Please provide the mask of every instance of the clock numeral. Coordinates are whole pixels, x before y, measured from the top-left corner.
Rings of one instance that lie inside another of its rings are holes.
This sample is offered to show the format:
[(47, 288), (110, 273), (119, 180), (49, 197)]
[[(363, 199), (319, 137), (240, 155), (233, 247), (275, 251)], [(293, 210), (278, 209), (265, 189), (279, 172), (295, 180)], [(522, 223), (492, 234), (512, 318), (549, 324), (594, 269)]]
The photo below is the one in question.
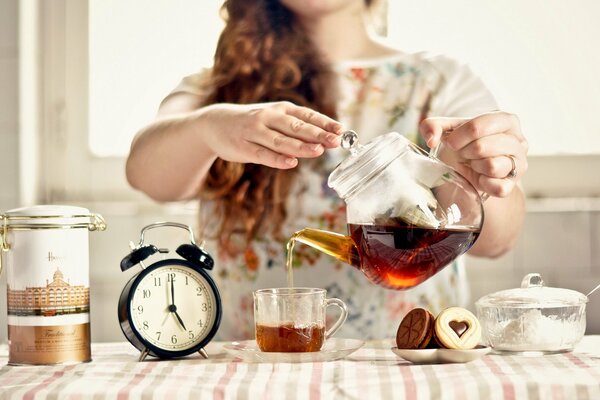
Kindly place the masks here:
[(175, 282), (175, 280), (176, 274), (174, 273), (168, 273), (167, 276), (167, 282)]
[(162, 286), (161, 277), (154, 277), (154, 286)]
[(137, 308), (138, 314), (142, 314), (144, 311), (144, 309), (142, 305), (139, 305)]
[(148, 321), (144, 321), (142, 325), (144, 330), (147, 330), (149, 327)]
[(200, 327), (204, 326), (203, 325), (202, 320), (198, 320), (197, 325)]
[(188, 276), (185, 276), (185, 284), (187, 287), (188, 283), (189, 285)]
[(197, 296), (201, 296), (202, 294), (202, 290), (203, 288), (199, 286), (200, 287), (196, 287), (196, 294)]
[(157, 335), (157, 340), (160, 340), (161, 334), (161, 333), (162, 332), (158, 331), (154, 333)]
[(151, 291), (148, 289), (143, 289), (143, 298), (150, 298), (151, 296)]
[(205, 312), (208, 311), (208, 307), (207, 303), (202, 303), (201, 306), (201, 311)]
[(189, 339), (194, 339), (194, 335), (193, 331), (188, 331), (189, 335), (188, 334)]
[(172, 335), (171, 340), (172, 344), (177, 344), (178, 340), (177, 341), (177, 337), (176, 335)]

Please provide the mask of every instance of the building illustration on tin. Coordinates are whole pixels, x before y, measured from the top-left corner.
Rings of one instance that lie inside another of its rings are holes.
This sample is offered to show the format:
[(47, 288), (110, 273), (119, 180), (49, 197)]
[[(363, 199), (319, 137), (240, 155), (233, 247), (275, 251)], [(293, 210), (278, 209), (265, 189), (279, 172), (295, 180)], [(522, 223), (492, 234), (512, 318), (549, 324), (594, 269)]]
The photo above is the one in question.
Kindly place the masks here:
[(46, 287), (27, 287), (22, 290), (15, 290), (8, 287), (7, 291), (8, 311), (8, 315), (25, 316), (49, 316), (80, 313), (89, 311), (89, 288), (82, 285), (72, 285), (67, 281), (58, 267), (53, 274), (51, 283), (46, 280)]

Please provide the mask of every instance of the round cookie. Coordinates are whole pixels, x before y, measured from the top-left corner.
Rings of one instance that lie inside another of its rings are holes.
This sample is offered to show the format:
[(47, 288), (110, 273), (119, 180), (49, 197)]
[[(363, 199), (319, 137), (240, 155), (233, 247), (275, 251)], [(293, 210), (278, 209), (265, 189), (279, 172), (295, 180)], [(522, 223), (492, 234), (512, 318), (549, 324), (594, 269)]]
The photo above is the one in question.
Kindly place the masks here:
[(471, 349), (477, 346), (481, 338), (481, 327), (477, 318), (469, 311), (463, 308), (457, 307), (451, 307), (442, 311), (435, 320), (434, 334), (436, 339), (442, 347), (453, 349)]
[(400, 349), (425, 349), (431, 340), (433, 333), (433, 328), (435, 320), (434, 316), (427, 310), (420, 308), (415, 308), (406, 315), (401, 322), (397, 331), (396, 340), (397, 347)]

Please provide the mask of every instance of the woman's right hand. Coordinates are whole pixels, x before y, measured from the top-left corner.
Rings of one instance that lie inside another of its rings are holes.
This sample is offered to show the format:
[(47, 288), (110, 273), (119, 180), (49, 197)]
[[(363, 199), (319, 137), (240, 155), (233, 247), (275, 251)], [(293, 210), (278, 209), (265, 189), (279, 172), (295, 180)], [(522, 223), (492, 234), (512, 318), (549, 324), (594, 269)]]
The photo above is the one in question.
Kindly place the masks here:
[(227, 161), (260, 164), (279, 169), (289, 169), (296, 166), (299, 158), (312, 158), (320, 156), (326, 148), (333, 148), (339, 145), (342, 125), (331, 118), (308, 108), (295, 105), (289, 102), (276, 102), (244, 105), (230, 104), (217, 104), (205, 107), (200, 111), (201, 129), (205, 136), (204, 141), (215, 155)]

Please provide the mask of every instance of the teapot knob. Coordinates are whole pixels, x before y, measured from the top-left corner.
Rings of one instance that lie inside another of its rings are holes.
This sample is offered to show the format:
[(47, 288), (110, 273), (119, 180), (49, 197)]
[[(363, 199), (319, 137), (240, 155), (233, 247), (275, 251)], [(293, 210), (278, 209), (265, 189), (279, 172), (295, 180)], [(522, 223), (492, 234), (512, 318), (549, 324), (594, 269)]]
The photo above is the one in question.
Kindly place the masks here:
[(358, 135), (354, 130), (349, 130), (341, 133), (341, 147), (345, 149), (350, 151), (352, 155), (356, 155), (360, 146), (358, 142)]

